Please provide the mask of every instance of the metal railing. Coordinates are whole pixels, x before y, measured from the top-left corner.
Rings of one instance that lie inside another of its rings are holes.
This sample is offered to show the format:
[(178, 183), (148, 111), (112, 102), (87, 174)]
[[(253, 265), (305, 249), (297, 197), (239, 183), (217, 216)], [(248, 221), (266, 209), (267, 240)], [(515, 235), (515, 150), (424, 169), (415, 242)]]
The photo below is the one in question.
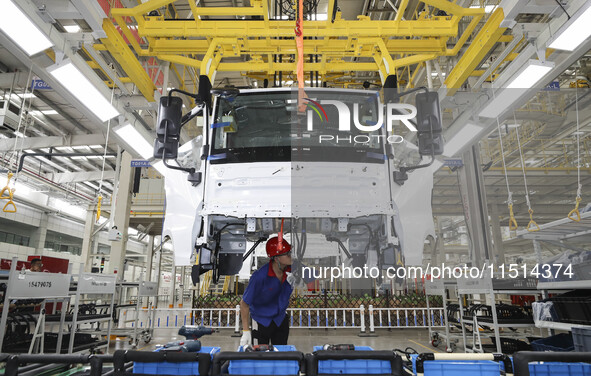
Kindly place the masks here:
[[(201, 309), (183, 308), (156, 308), (153, 321), (148, 309), (144, 308), (140, 309), (138, 321), (139, 328), (151, 328), (155, 329), (164, 328), (179, 328), (184, 325), (198, 325), (219, 328), (233, 328), (239, 332), (239, 305), (235, 308), (205, 308)], [(128, 320), (130, 317), (134, 317), (135, 309), (131, 308), (129, 309), (121, 310), (119, 323), (125, 323), (125, 327), (133, 327), (134, 323)]]
[[(444, 327), (444, 308), (429, 308), (425, 307), (417, 308), (374, 308), (371, 304), (368, 308), (369, 318), (369, 325), (370, 333), (374, 333), (376, 329), (415, 328)], [(430, 313), (430, 317), (426, 316)]]
[[(428, 328), (430, 322), (432, 327), (443, 327), (444, 308), (375, 308), (371, 304), (367, 309), (363, 304), (358, 307), (348, 308), (288, 308), (287, 312), (290, 322), (290, 328), (295, 329), (359, 329), (361, 333), (365, 333), (369, 325), (369, 332), (373, 333), (377, 329)], [(139, 313), (138, 328), (150, 328), (154, 329), (165, 328), (175, 329), (185, 325), (200, 325), (222, 329), (233, 329), (237, 334), (240, 330), (240, 308), (238, 304), (233, 308), (155, 308), (154, 322), (147, 308), (142, 308)], [(134, 321), (128, 319), (134, 317), (135, 308), (120, 310), (120, 328), (127, 327), (133, 327)]]
[(365, 309), (364, 304), (357, 308), (288, 308), (287, 312), (290, 318), (290, 328), (302, 328), (311, 329), (316, 328), (320, 329), (327, 328), (359, 328), (362, 332), (366, 332), (365, 317)]

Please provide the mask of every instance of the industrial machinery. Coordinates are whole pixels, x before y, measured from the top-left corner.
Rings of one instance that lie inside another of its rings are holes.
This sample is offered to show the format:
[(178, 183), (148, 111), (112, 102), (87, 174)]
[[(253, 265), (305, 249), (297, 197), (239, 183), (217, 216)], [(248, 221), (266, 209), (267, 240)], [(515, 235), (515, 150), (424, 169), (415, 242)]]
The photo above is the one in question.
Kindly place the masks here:
[[(392, 86), (381, 93), (376, 91), (320, 88), (212, 89), (207, 76), (201, 76), (200, 89), (197, 95), (174, 89), (161, 98), (154, 153), (165, 164), (166, 209), (163, 235), (170, 237), (174, 245), (175, 265), (193, 265), (193, 281), (201, 274), (213, 269), (214, 284), (221, 275), (237, 275), (246, 259), (260, 243), (279, 231), (283, 222), (292, 242), (295, 258), (306, 258), (307, 235), (320, 234), (326, 242), (338, 244), (344, 264), (355, 266), (367, 265), (380, 267), (421, 264), (425, 238), (435, 235), (431, 209), (432, 171), (428, 167), (443, 149), (438, 95), (423, 88), (400, 94)], [(203, 117), (203, 134), (179, 148), (180, 131), (183, 124), (196, 116)], [(176, 92), (193, 97), (198, 105), (188, 113), (182, 116), (182, 101)]]

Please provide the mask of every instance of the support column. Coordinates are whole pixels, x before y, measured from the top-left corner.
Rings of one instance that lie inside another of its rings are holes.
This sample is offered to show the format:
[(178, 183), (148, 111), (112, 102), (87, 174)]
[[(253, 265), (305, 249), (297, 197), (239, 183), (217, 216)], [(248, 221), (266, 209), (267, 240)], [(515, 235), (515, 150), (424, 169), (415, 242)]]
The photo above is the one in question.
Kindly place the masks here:
[(435, 244), (432, 248), (431, 259), (431, 265), (437, 265), (438, 262), (444, 262), (445, 258), (442, 260), (439, 259), (438, 255), (444, 255), (444, 246), (442, 229), (441, 220), (438, 218), (436, 218), (436, 226), (437, 224), (436, 233), (437, 238)]
[(158, 267), (155, 277), (157, 284), (157, 288), (158, 294), (155, 301), (154, 306), (158, 307), (159, 302), (160, 282), (162, 274), (162, 254), (164, 250), (163, 247), (162, 241), (162, 237), (160, 237), (160, 244), (159, 249), (157, 253)]
[(85, 223), (83, 240), (81, 252), (81, 259), (84, 263), (84, 272), (90, 272), (91, 269), (93, 256), (91, 256), (92, 250), (93, 240), (93, 236), (95, 217), (95, 211), (92, 209), (88, 209), (87, 211)]
[(181, 281), (179, 286), (180, 296), (180, 302), (178, 306), (181, 309), (184, 305), (184, 300), (185, 280), (185, 275), (186, 267), (182, 266), (181, 268), (180, 266), (180, 279)]
[(505, 263), (505, 255), (502, 237), (500, 222), (500, 213), (498, 205), (492, 203), (491, 208), (491, 223), (493, 239), (494, 251), (495, 251), (493, 259), (496, 264), (500, 265)]
[(34, 248), (36, 255), (42, 255), (44, 250), (47, 232), (47, 228), (49, 216), (45, 211), (41, 216), (39, 227), (33, 232), (30, 241), (30, 246)]
[(470, 234), (471, 243), (469, 246), (470, 254), (470, 261), (476, 266), (481, 266), (485, 260), (491, 260), (492, 253), (491, 236), (485, 189), (481, 165), (480, 164), (480, 148), (477, 143), (462, 155), (464, 165), (460, 170), (460, 188), (466, 224)]
[(145, 281), (152, 281), (152, 269), (154, 254), (154, 236), (148, 236), (148, 241), (146, 253), (146, 272), (144, 278)]
[(115, 208), (112, 212), (114, 216), (113, 223), (122, 234), (122, 241), (112, 241), (109, 263), (107, 273), (118, 273), (118, 280), (123, 280), (125, 259), (129, 224), (129, 215), (131, 207), (132, 171), (131, 164), (132, 156), (128, 153), (123, 151), (122, 155), (118, 183), (119, 183), (115, 199)]
[(176, 269), (178, 269), (174, 266), (174, 262), (173, 260), (173, 264), (171, 267), (171, 301), (169, 304), (169, 308), (174, 308), (175, 302), (175, 298), (177, 295), (175, 287), (176, 281)]

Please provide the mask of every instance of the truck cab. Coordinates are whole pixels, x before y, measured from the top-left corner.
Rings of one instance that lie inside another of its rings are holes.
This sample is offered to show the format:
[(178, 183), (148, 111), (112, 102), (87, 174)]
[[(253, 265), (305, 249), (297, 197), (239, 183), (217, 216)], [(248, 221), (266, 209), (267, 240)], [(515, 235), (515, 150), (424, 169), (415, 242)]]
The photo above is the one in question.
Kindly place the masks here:
[[(233, 275), (239, 272), (248, 256), (263, 242), (281, 230), (291, 239), (294, 258), (314, 258), (320, 241), (339, 249), (340, 259), (346, 265), (386, 267), (421, 263), (424, 241), (429, 236), (435, 237), (431, 209), (432, 173), (429, 168), (400, 168), (401, 164), (412, 165), (413, 152), (415, 162), (423, 160), (401, 132), (411, 130), (399, 115), (411, 115), (414, 107), (400, 103), (391, 106), (382, 103), (378, 91), (317, 88), (306, 88), (304, 92), (290, 88), (231, 89), (214, 92), (210, 108), (204, 101), (200, 113), (203, 118), (203, 134), (175, 152), (169, 139), (156, 139), (155, 156), (177, 160), (166, 164), (172, 168), (165, 172), (166, 206), (163, 235), (169, 237), (173, 244), (176, 266), (194, 265), (194, 278), (212, 269), (214, 282), (222, 275)], [(162, 97), (159, 119), (164, 135), (180, 115), (170, 110), (174, 100)], [(309, 236), (314, 238), (315, 250), (308, 246)], [(403, 173), (406, 179), (395, 179)]]

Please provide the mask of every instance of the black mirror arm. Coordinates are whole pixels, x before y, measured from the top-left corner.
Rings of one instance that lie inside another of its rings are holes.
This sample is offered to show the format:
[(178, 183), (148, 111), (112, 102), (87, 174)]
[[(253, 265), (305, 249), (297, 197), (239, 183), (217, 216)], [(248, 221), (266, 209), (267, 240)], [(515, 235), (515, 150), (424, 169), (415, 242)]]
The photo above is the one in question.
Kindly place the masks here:
[(400, 171), (403, 172), (410, 172), (417, 169), (424, 168), (431, 166), (435, 160), (434, 156), (434, 152), (430, 157), (431, 157), (430, 162), (425, 164), (412, 166), (406, 167), (400, 167)]
[(431, 160), (425, 164), (406, 167), (400, 167), (399, 170), (393, 173), (394, 177), (394, 181), (399, 185), (403, 185), (408, 178), (407, 172), (413, 171), (417, 169), (424, 168), (431, 166), (435, 160), (434, 146), (432, 143), (431, 148), (431, 156), (430, 154)]
[(173, 88), (168, 93), (168, 97), (171, 98), (173, 92), (178, 92), (186, 95), (195, 99), (196, 100), (201, 101), (198, 95), (196, 94), (190, 93), (181, 89)]

